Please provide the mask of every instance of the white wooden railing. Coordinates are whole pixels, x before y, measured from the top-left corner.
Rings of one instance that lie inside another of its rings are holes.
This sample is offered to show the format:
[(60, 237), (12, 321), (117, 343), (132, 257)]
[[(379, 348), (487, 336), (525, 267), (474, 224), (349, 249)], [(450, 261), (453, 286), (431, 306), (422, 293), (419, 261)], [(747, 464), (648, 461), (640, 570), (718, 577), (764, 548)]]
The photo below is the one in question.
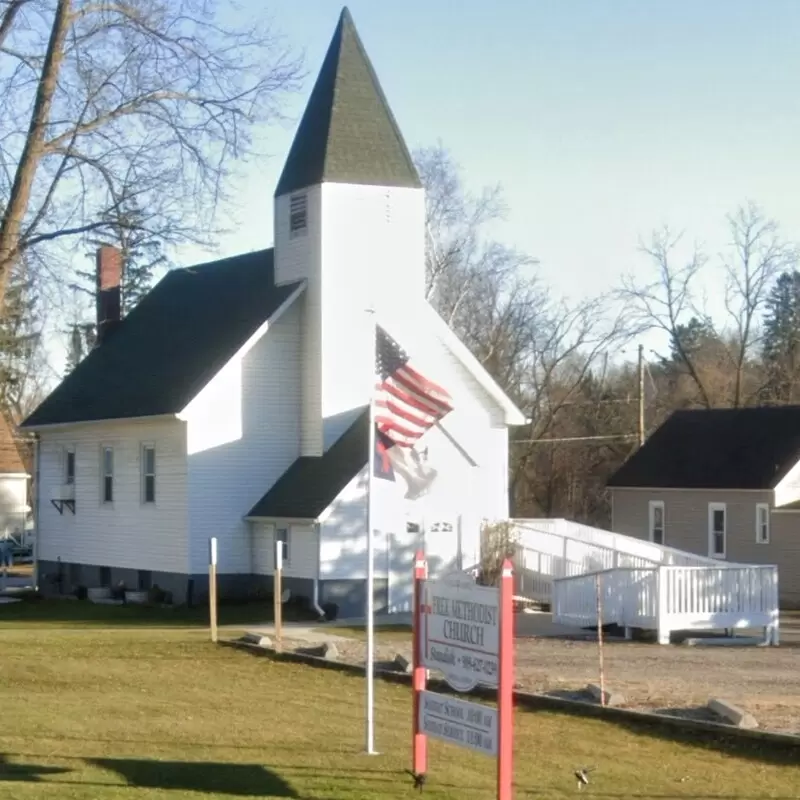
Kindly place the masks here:
[(672, 631), (764, 628), (766, 644), (778, 645), (779, 641), (778, 570), (775, 565), (735, 565), (717, 564), (713, 566), (619, 567), (553, 579), (552, 598), (553, 621), (563, 625), (592, 626), (597, 625), (597, 592), (599, 580), (603, 624), (616, 624), (625, 628), (628, 636), (632, 628), (656, 630), (659, 643), (668, 644)]
[(561, 519), (516, 519), (510, 521), (514, 525), (516, 580), (515, 594), (543, 603), (551, 603), (553, 579), (616, 568), (645, 568), (663, 565), (686, 566), (711, 566), (724, 563), (717, 560)]

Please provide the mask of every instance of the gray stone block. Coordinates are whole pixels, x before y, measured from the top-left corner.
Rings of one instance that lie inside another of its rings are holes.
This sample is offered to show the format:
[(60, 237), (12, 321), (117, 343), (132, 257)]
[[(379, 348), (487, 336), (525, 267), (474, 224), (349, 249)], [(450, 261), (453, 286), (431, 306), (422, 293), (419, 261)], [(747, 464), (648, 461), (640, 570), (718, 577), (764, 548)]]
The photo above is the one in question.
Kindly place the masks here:
[(596, 701), (602, 703), (603, 695), (605, 698), (605, 706), (620, 706), (624, 705), (626, 701), (624, 696), (618, 693), (611, 692), (607, 688), (604, 693), (601, 690), (600, 686), (595, 684), (588, 684), (586, 689)]
[(758, 728), (758, 723), (752, 715), (731, 703), (722, 699), (716, 698), (712, 698), (708, 703), (708, 709), (715, 714), (719, 716), (727, 722), (739, 728), (750, 729)]
[(320, 655), (324, 658), (330, 660), (334, 660), (338, 659), (339, 655), (338, 651), (334, 643), (330, 642), (325, 642), (320, 649)]
[(272, 642), (269, 637), (256, 633), (248, 633), (241, 637), (240, 641), (246, 644), (267, 648), (272, 647)]
[(393, 664), (398, 670), (404, 673), (409, 674), (412, 672), (413, 666), (410, 660), (400, 653), (396, 654), (394, 659)]

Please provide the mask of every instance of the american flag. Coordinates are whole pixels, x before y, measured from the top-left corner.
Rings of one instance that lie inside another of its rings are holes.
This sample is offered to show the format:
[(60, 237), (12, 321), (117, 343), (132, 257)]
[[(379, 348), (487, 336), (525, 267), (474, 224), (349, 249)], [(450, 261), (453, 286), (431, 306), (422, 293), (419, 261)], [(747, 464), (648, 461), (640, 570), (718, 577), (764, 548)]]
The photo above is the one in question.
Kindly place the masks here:
[(412, 448), (423, 434), (449, 413), (453, 408), (452, 398), (446, 390), (424, 376), (412, 366), (408, 356), (395, 340), (380, 326), (376, 326), (377, 330), (376, 355), (376, 366), (375, 423), (381, 439), (389, 446), (396, 445), (402, 448)]

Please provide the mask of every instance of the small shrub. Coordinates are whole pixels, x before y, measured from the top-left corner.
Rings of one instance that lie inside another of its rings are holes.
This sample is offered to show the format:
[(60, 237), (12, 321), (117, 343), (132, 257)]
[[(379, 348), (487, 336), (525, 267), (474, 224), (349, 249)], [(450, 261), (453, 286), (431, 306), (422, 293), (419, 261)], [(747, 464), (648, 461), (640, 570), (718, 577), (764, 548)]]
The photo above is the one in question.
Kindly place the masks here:
[(88, 597), (88, 591), (87, 587), (81, 585), (76, 587), (75, 592), (75, 597), (79, 600), (86, 600)]
[(482, 585), (489, 586), (499, 586), (503, 562), (507, 559), (514, 559), (517, 548), (517, 537), (513, 524), (507, 521), (492, 523), (485, 523), (482, 530), (481, 547), (481, 561), (477, 582)]
[(155, 605), (159, 605), (165, 602), (165, 592), (155, 583), (148, 591), (148, 603)]
[(125, 602), (125, 596), (126, 588), (124, 582), (120, 581), (116, 586), (111, 588), (111, 596), (113, 600)]

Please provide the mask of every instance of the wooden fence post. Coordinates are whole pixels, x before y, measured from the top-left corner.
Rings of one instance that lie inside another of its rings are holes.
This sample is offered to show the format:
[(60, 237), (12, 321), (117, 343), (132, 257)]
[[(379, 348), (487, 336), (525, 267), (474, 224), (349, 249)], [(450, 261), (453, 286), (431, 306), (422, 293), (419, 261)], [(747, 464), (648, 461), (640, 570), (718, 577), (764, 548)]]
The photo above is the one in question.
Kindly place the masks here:
[(217, 537), (211, 537), (209, 544), (209, 592), (211, 640), (215, 644), (218, 639), (217, 598)]
[(597, 619), (598, 625), (597, 634), (599, 665), (599, 674), (601, 701), (602, 706), (606, 705), (605, 683), (604, 676), (603, 639), (603, 613), (602, 592), (601, 577), (599, 573), (596, 576), (596, 597)]
[(275, 542), (274, 573), (273, 587), (274, 603), (274, 621), (276, 645), (277, 652), (282, 652), (282, 572), (283, 550), (283, 542), (276, 537)]

